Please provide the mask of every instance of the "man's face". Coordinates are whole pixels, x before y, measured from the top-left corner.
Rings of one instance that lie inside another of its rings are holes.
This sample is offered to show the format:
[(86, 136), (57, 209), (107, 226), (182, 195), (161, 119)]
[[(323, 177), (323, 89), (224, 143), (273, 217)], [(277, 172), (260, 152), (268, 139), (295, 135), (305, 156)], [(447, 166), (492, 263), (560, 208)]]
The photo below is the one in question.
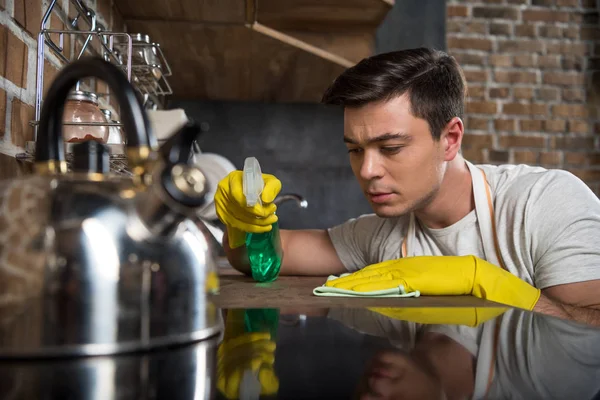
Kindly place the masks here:
[(430, 132), (429, 125), (426, 120), (414, 117), (410, 112), (410, 102), (407, 94), (385, 102), (372, 103), (358, 108), (346, 108), (344, 115), (344, 140), (348, 148), (351, 166), (363, 191), (377, 215), (381, 217), (396, 217), (421, 208), (428, 204), (438, 191), (442, 181), (445, 169), (443, 141), (435, 141)]

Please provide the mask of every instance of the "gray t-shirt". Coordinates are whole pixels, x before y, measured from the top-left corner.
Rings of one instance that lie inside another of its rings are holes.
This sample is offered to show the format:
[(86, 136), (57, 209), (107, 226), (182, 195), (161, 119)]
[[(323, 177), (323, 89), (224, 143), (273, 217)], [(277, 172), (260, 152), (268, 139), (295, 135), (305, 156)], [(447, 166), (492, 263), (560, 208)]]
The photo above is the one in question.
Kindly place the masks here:
[[(596, 279), (600, 279), (600, 201), (582, 181), (567, 171), (547, 169), (522, 165), (477, 165), (484, 170), (492, 192), (499, 245), (503, 261), (510, 272), (540, 289), (556, 285)], [(327, 230), (339, 257), (346, 269), (352, 272), (371, 264), (401, 257), (401, 246), (408, 227), (409, 215), (393, 218), (382, 218), (369, 213)], [(476, 213), (472, 212), (451, 226), (440, 229), (430, 229), (417, 220), (414, 254), (423, 255), (474, 255), (484, 259), (483, 246), (479, 231)]]

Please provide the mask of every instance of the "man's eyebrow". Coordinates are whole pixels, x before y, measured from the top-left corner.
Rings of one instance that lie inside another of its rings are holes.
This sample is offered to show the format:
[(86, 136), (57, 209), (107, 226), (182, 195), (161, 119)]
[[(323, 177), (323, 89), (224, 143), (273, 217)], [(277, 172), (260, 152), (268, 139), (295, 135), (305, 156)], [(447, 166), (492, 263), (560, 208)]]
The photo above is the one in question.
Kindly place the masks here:
[[(395, 139), (409, 141), (411, 140), (411, 136), (405, 133), (388, 133), (372, 138), (367, 141), (368, 144), (390, 140)], [(351, 144), (358, 144), (356, 141), (344, 135), (344, 142)]]

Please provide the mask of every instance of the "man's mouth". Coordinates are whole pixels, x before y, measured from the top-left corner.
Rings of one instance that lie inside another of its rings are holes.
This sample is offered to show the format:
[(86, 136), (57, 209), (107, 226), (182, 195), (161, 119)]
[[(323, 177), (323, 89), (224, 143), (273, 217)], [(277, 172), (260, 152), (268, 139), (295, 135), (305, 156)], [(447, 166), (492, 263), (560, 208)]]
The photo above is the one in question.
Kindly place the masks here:
[(377, 203), (384, 203), (389, 200), (393, 196), (393, 192), (378, 192), (371, 191), (367, 192), (368, 197), (372, 202)]

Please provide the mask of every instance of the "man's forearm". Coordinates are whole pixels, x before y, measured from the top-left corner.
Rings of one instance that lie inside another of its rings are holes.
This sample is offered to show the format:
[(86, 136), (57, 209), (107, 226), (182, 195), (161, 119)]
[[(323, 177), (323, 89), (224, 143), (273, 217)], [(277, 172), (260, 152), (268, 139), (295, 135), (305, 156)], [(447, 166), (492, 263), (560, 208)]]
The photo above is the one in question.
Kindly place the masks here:
[(560, 303), (542, 294), (532, 311), (552, 316), (577, 322), (584, 323), (589, 325), (600, 326), (600, 310), (597, 306), (591, 307), (582, 307)]

